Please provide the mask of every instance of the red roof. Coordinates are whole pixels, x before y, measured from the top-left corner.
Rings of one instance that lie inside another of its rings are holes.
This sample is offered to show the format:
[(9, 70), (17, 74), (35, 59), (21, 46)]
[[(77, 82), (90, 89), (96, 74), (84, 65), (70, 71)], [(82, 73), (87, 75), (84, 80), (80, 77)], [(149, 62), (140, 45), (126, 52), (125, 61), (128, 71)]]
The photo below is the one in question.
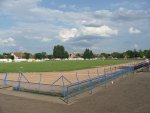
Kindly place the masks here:
[(25, 53), (19, 52), (14, 52), (13, 54), (17, 57), (22, 58), (24, 54)]

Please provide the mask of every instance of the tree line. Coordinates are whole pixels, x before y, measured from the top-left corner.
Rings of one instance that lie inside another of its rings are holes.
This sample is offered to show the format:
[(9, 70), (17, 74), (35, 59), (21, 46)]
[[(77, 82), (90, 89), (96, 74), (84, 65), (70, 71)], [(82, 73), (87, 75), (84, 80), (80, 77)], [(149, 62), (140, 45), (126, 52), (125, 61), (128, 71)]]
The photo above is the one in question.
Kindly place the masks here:
[(125, 52), (119, 52), (121, 53), (117, 52), (114, 52), (110, 54), (102, 53), (100, 54), (106, 58), (111, 58), (109, 57), (118, 58), (150, 58), (150, 48), (149, 50), (145, 50), (141, 51), (143, 50), (139, 50), (133, 49), (135, 50), (128, 50)]
[[(109, 53), (94, 54), (91, 49), (86, 48), (84, 52), (82, 53), (78, 53), (77, 52), (76, 57), (81, 58), (87, 59), (98, 58), (150, 58), (150, 49), (148, 50), (139, 50), (133, 49), (135, 50), (129, 50), (125, 52), (114, 52), (109, 54)], [(49, 55), (45, 52), (43, 52), (35, 53), (34, 55), (30, 53), (25, 52), (22, 57), (22, 58), (27, 59), (31, 58), (40, 59), (46, 59), (44, 58), (51, 59), (57, 59), (55, 58), (64, 59), (69, 58), (70, 54), (66, 51), (63, 45), (58, 45), (54, 46), (53, 50), (53, 54)], [(0, 59), (12, 59), (13, 61), (14, 57), (10, 54), (12, 53), (2, 53), (4, 54), (0, 54)]]

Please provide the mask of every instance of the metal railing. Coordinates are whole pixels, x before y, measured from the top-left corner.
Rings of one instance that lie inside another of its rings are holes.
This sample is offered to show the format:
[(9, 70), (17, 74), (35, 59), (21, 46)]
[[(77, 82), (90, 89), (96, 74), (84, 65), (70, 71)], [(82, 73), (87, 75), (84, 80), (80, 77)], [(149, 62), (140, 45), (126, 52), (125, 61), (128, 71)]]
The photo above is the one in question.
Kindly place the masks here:
[(92, 90), (96, 87), (102, 85), (106, 85), (107, 81), (108, 83), (109, 81), (124, 75), (125, 74), (126, 74), (130, 73), (134, 71), (133, 68), (134, 67), (127, 67), (129, 68), (122, 69), (118, 71), (113, 72), (113, 73), (102, 75), (98, 75), (97, 77), (91, 78), (88, 80), (80, 81), (76, 83), (74, 83), (70, 85), (65, 86), (64, 91), (64, 99), (67, 103), (68, 101), (68, 99), (77, 95), (86, 91), (90, 91), (91, 95), (92, 94)]
[[(142, 62), (135, 65), (131, 65), (120, 67), (120, 69), (112, 68), (109, 67), (109, 69), (104, 69), (104, 75), (97, 75), (96, 77), (92, 77), (92, 79), (88, 74), (89, 78), (89, 79), (84, 80), (73, 83), (65, 77), (63, 76), (60, 77), (52, 83), (50, 84), (46, 84), (41, 82), (41, 77), (39, 81), (40, 82), (30, 82), (23, 73), (20, 72), (18, 75), (17, 80), (10, 80), (9, 81), (8, 76), (11, 76), (6, 73), (2, 75), (4, 77), (0, 77), (0, 84), (3, 85), (7, 85), (12, 86), (14, 90), (18, 91), (22, 91), (34, 93), (49, 95), (57, 96), (65, 98), (64, 99), (64, 101), (68, 103), (68, 102), (70, 98), (87, 91), (90, 91), (90, 94), (92, 94), (94, 88), (101, 85), (106, 85), (106, 83), (117, 78), (126, 74), (131, 73), (138, 69), (145, 67), (149, 67), (150, 65), (150, 63), (148, 62)], [(54, 84), (61, 80), (62, 81), (62, 85), (60, 85)], [(64, 82), (68, 82), (68, 85), (64, 84)], [(78, 80), (78, 77), (77, 78)]]

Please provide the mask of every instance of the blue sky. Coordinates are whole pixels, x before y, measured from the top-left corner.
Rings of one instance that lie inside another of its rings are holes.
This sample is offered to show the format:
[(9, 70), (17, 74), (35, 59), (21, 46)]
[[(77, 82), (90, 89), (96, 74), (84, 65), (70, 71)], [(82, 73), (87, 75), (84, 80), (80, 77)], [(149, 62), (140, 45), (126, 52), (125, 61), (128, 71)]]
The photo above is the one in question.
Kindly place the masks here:
[(139, 50), (150, 49), (149, 42), (150, 44), (150, 31), (149, 33), (150, 25), (150, 0), (0, 0), (0, 53), (6, 52), (21, 51), (35, 53), (44, 51), (51, 55), (53, 48), (53, 46), (59, 44), (64, 45), (67, 51), (71, 52), (83, 52), (86, 48), (90, 48), (96, 53), (106, 52), (107, 53), (116, 52), (114, 51), (122, 52), (131, 49), (131, 50), (135, 49)]

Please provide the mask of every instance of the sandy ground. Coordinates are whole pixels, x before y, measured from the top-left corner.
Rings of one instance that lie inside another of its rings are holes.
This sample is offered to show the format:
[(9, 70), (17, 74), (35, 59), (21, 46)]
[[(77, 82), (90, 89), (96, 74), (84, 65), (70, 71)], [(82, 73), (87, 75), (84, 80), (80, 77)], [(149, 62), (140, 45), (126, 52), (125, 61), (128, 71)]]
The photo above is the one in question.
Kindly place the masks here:
[(0, 92), (0, 113), (150, 113), (150, 72), (144, 72), (133, 75), (124, 77), (117, 81), (115, 81), (113, 85), (109, 85), (105, 88), (100, 88), (102, 89), (91, 96), (90, 95), (85, 97), (70, 105), (60, 104), (46, 101), (42, 101), (38, 100), (24, 98), (2, 94)]
[[(51, 84), (61, 76), (63, 75), (64, 76), (72, 83), (74, 83), (78, 81), (78, 80), (80, 81), (89, 79), (89, 77), (92, 78), (98, 75), (100, 75), (104, 74), (104, 70), (107, 70), (107, 73), (110, 73), (110, 68), (114, 70), (111, 71), (119, 70), (118, 69), (119, 66), (124, 66), (122, 65), (126, 66), (130, 64), (119, 64), (119, 65), (107, 66), (103, 67), (99, 67), (88, 69), (72, 71), (62, 72), (37, 72), (27, 73), (23, 73), (23, 74), (30, 82), (34, 82), (39, 83), (40, 79), (40, 74), (41, 76), (41, 83), (47, 84)], [(8, 73), (7, 81), (8, 80), (13, 80), (17, 81), (18, 79), (18, 75), (20, 74), (16, 73)], [(5, 75), (6, 74), (0, 73), (0, 79), (3, 79)], [(62, 81), (60, 80), (54, 85), (62, 85)], [(68, 83), (65, 79), (65, 85), (69, 84)], [(23, 78), (25, 77), (22, 77), (22, 81), (27, 81)], [(77, 73), (77, 77), (76, 75)]]

